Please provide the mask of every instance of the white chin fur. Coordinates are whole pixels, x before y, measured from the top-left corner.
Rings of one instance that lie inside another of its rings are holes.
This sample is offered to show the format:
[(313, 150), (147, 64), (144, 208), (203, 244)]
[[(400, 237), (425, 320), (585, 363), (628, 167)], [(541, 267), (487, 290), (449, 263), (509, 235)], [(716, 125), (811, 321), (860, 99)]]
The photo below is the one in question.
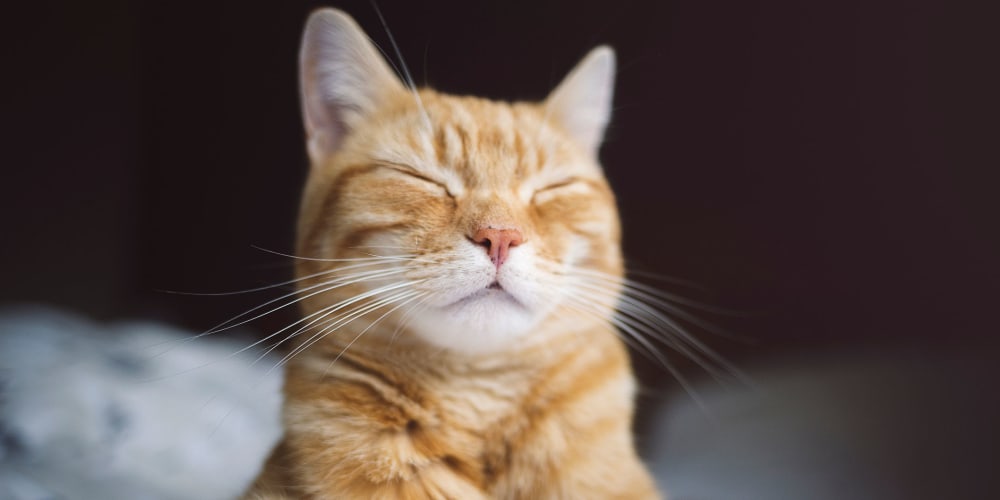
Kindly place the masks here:
[(423, 311), (413, 319), (411, 326), (414, 333), (424, 340), (436, 346), (450, 350), (472, 354), (481, 354), (500, 351), (512, 348), (537, 323), (538, 315), (515, 300), (512, 296), (501, 290), (484, 289), (456, 303), (442, 307), (434, 307)]
[(522, 245), (513, 249), (499, 273), (481, 247), (470, 243), (456, 248), (446, 261), (451, 263), (443, 269), (430, 269), (434, 279), (428, 281), (424, 290), (430, 294), (424, 306), (411, 316), (408, 325), (411, 332), (424, 341), (443, 349), (470, 354), (489, 354), (518, 348), (524, 345), (536, 325), (547, 315), (558, 298), (540, 286), (538, 280), (542, 272), (538, 267), (538, 257), (531, 245)]

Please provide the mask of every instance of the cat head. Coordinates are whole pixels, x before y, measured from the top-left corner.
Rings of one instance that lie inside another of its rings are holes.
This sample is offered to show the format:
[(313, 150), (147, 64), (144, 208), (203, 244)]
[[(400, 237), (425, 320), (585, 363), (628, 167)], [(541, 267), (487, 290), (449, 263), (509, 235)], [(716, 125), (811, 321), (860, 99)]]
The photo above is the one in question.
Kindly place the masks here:
[(313, 14), (307, 22), (300, 55), (302, 104), (311, 169), (303, 197), (298, 230), (298, 254), (306, 258), (297, 265), (306, 312), (319, 318), (366, 306), (373, 317), (387, 316), (423, 342), (462, 352), (480, 353), (507, 350), (544, 334), (541, 325), (558, 314), (592, 315), (594, 309), (580, 306), (580, 276), (621, 276), (620, 231), (614, 198), (596, 157), (610, 113), (615, 57), (611, 48), (597, 47), (584, 58), (542, 103), (506, 103), (406, 87), (393, 73), (354, 20), (342, 12), (326, 8)]

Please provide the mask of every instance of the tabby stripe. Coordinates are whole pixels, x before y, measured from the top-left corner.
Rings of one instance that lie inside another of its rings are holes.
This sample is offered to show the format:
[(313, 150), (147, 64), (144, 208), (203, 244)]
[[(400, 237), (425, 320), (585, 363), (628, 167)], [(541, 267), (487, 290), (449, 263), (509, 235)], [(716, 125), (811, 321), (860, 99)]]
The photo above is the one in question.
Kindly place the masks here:
[[(379, 167), (372, 164), (361, 164), (347, 167), (336, 176), (329, 185), (333, 186), (326, 193), (320, 204), (321, 208), (319, 212), (317, 212), (320, 217), (328, 217), (333, 211), (334, 206), (340, 197), (345, 185), (351, 178), (368, 173)], [(318, 233), (326, 233), (330, 224), (315, 222), (310, 225), (303, 241), (310, 246), (315, 246), (322, 236)]]
[[(386, 373), (374, 367), (365, 364), (361, 361), (351, 356), (345, 354), (341, 356), (338, 362), (343, 364), (345, 369), (348, 368), (354, 371), (365, 375), (390, 388), (398, 389), (402, 392), (404, 384), (402, 384), (392, 378)], [(336, 378), (334, 374), (329, 374), (329, 376)]]

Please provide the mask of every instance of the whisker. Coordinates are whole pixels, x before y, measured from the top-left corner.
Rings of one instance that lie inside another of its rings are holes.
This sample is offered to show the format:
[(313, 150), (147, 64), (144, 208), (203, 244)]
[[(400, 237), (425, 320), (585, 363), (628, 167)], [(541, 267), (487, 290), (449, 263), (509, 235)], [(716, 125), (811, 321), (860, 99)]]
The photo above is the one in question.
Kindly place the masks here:
[(381, 11), (374, 0), (370, 1), (398, 58), (406, 84), (410, 89), (421, 114), (424, 126), (428, 131), (432, 130), (432, 126), (430, 118), (423, 103), (416, 85), (409, 71), (398, 45), (395, 40)]
[[(664, 364), (670, 364), (662, 355), (658, 349), (646, 342), (635, 344), (640, 340), (625, 336), (624, 341), (652, 361)], [(579, 311), (584, 312), (601, 321), (612, 321), (612, 318), (598, 312), (589, 309), (596, 306), (603, 306), (603, 304), (597, 304), (583, 300), (579, 297), (570, 297), (567, 306)]]
[[(565, 305), (575, 310), (589, 315), (603, 322), (611, 319), (599, 312), (594, 311), (589, 308), (599, 305), (582, 300), (578, 297), (567, 297), (568, 302)], [(664, 364), (669, 364), (659, 351), (649, 344), (645, 342), (638, 344), (632, 343), (638, 340), (626, 336), (623, 340), (652, 361)]]
[(730, 311), (661, 290), (629, 279), (620, 277), (602, 272), (588, 269), (575, 268), (572, 272), (573, 274), (589, 276), (607, 282), (633, 289), (640, 290), (668, 301), (716, 314), (725, 315), (732, 314), (732, 311)]
[[(405, 260), (414, 262), (436, 263), (432, 260), (423, 259), (416, 257), (406, 257)], [(361, 252), (365, 254), (376, 257), (392, 259), (396, 257), (390, 256), (379, 256), (371, 253), (365, 252)]]
[[(585, 269), (574, 269), (555, 273), (571, 278), (570, 285), (553, 281), (552, 286), (568, 288), (571, 292), (561, 294), (569, 300), (586, 300), (590, 307), (600, 307), (605, 316), (611, 315), (610, 320), (625, 333), (639, 340), (648, 335), (695, 362), (719, 382), (735, 379), (748, 386), (754, 386), (752, 379), (705, 344), (701, 342), (669, 315), (673, 314), (716, 333), (726, 334), (717, 327), (657, 295), (657, 289), (602, 272)], [(629, 343), (648, 358), (651, 350), (657, 353), (656, 358), (662, 365), (665, 360), (658, 355), (660, 350), (642, 339), (642, 350), (633, 343)], [(674, 368), (668, 368), (675, 377), (679, 375)]]
[[(687, 334), (682, 328), (665, 318), (659, 318), (653, 313), (643, 308), (624, 304), (620, 308), (618, 314), (620, 318), (636, 327), (648, 332), (662, 342), (692, 360), (704, 369), (715, 379), (721, 381), (726, 378), (726, 373), (719, 371), (705, 356), (727, 369), (735, 370), (711, 350), (707, 348), (701, 348), (697, 346), (690, 347), (685, 343)], [(733, 376), (739, 376), (737, 371)]]
[[(661, 364), (665, 367), (678, 382), (681, 387), (702, 411), (707, 414), (711, 413), (704, 402), (690, 383), (687, 378), (682, 375), (679, 370), (663, 358), (658, 356), (661, 360)], [(619, 329), (626, 332), (649, 349), (658, 352), (655, 348), (644, 341), (641, 333), (635, 330), (615, 317), (610, 319)]]
[(259, 287), (242, 290), (223, 292), (185, 292), (160, 289), (155, 291), (164, 293), (194, 296), (225, 296), (250, 293), (271, 289), (292, 284), (315, 277), (333, 273), (342, 270), (342, 268), (337, 268), (308, 275), (303, 277), (285, 281), (278, 283)]
[[(363, 305), (339, 316), (334, 323), (323, 328), (289, 353), (273, 367), (270, 369), (273, 370), (285, 364), (295, 356), (306, 350), (316, 343), (320, 341), (328, 335), (339, 328), (370, 312), (402, 298), (407, 297), (411, 294), (420, 293), (411, 290), (398, 293), (370, 304)], [(408, 286), (412, 283), (405, 283), (404, 285)]]
[(431, 300), (432, 297), (428, 294), (426, 294), (427, 296), (420, 300), (409, 309), (400, 317), (400, 321), (393, 333), (390, 340), (390, 345), (394, 343), (399, 334), (414, 318), (412, 314), (421, 309), (418, 309)]
[[(254, 307), (227, 320), (205, 331), (195, 335), (179, 339), (173, 339), (148, 346), (147, 349), (163, 345), (187, 343), (211, 335), (243, 325), (270, 314), (313, 296), (355, 283), (371, 279), (376, 279), (406, 271), (406, 269), (395, 269), (387, 271), (383, 270), (367, 271), (319, 283), (281, 296)], [(327, 287), (315, 292), (302, 296), (238, 323), (233, 322), (254, 312), (277, 302), (299, 294), (306, 291), (321, 287)], [(152, 356), (153, 359), (168, 353), (171, 349), (166, 349)]]
[(265, 357), (284, 342), (294, 337), (336, 311), (363, 299), (382, 292), (387, 291), (396, 286), (396, 284), (391, 284), (376, 289), (341, 301), (325, 307), (308, 315), (269, 335), (236, 352), (238, 353), (250, 349), (270, 339), (300, 323), (306, 322), (312, 318), (319, 317), (305, 324), (297, 330), (276, 343), (270, 346), (254, 363)]
[(628, 324), (624, 323), (614, 316), (607, 318), (588, 309), (589, 304), (581, 300), (579, 296), (567, 295), (569, 302), (576, 303), (577, 307), (570, 305), (570, 307), (603, 321), (608, 320), (629, 337), (622, 337), (627, 343), (629, 338), (642, 345), (642, 349), (636, 348), (637, 352), (652, 356), (661, 365), (668, 370), (682, 388), (702, 411), (708, 413), (707, 407), (688, 380), (667, 360), (663, 354), (646, 340), (643, 335)]
[[(195, 338), (216, 333), (237, 327), (255, 320), (319, 294), (328, 292), (337, 288), (368, 280), (405, 272), (407, 269), (393, 269), (370, 271), (357, 274), (362, 276), (344, 281), (340, 278), (310, 286), (292, 292), (266, 302), (228, 320), (194, 337)], [(286, 298), (297, 295), (316, 288), (321, 288), (320, 290), (298, 297), (293, 300), (235, 324), (227, 324), (255, 311)]]
[[(291, 353), (273, 366), (260, 376), (253, 386), (256, 387), (260, 384), (267, 380), (271, 372), (279, 367), (297, 353)], [(259, 357), (251, 363), (251, 366), (255, 364), (265, 357), (271, 352), (279, 345), (289, 338), (285, 338), (271, 346), (263, 355)], [(233, 411), (232, 409), (224, 415), (220, 421), (215, 427), (210, 436), (214, 434), (215, 432), (221, 425), (229, 416)], [(405, 291), (400, 294), (396, 295), (404, 296), (408, 293), (416, 293), (418, 298), (421, 294), (419, 292), (409, 291)], [(376, 323), (387, 315), (387, 313), (380, 316)], [(362, 332), (362, 334), (374, 325), (374, 323), (371, 325)], [(263, 339), (254, 344), (256, 345), (266, 340), (267, 339)], [(243, 348), (240, 352), (247, 349), (248, 348)], [(359, 336), (353, 340), (356, 340), (360, 337), (360, 333)], [(391, 310), (388, 312), (390, 313), (393, 311)], [(397, 300), (400, 297), (396, 297)], [(340, 356), (338, 355), (337, 360)], [(273, 336), (272, 334), (269, 338)], [(350, 347), (350, 344), (347, 346)], [(406, 302), (402, 303), (405, 304)], [(394, 310), (397, 308), (392, 309)]]
[[(305, 290), (338, 282), (337, 279), (342, 280), (365, 276), (366, 272), (345, 276), (339, 276), (334, 280), (325, 282), (297, 291), (291, 292), (264, 303), (229, 319), (197, 335), (183, 338), (166, 340), (145, 346), (146, 350), (165, 345), (183, 343), (192, 341), (202, 337), (242, 325), (242, 323), (224, 328), (222, 327), (233, 321), (254, 311)], [(371, 262), (341, 267), (317, 273), (275, 284), (257, 288), (239, 291), (209, 293), (183, 292), (164, 290), (159, 290), (166, 293), (202, 296), (211, 296), (230, 295), (260, 291), (294, 283), (319, 276), (341, 272), (348, 269), (375, 265), (382, 262)], [(152, 356), (156, 358), (166, 353), (171, 349), (167, 349)], [(382, 272), (382, 270), (371, 271), (372, 273)], [(246, 322), (252, 321), (255, 317)], [(274, 312), (276, 309), (269, 312)]]
[(703, 354), (703, 350), (689, 347), (681, 339), (668, 334), (668, 330), (672, 334), (676, 333), (674, 329), (666, 330), (661, 330), (664, 326), (657, 323), (648, 316), (644, 315), (641, 311), (627, 310), (620, 310), (616, 317), (619, 321), (629, 324), (637, 331), (654, 335), (656, 339), (693, 361), (717, 381), (722, 382), (727, 379), (729, 374), (716, 368)]
[(341, 262), (364, 261), (383, 259), (387, 261), (398, 260), (407, 260), (417, 256), (413, 255), (387, 256), (376, 256), (361, 258), (320, 258), (300, 256), (280, 252), (253, 245), (251, 246), (254, 248), (269, 253), (280, 256), (299, 260), (329, 262)]
[[(712, 374), (715, 378), (720, 379), (717, 371), (701, 355), (703, 354), (722, 367), (733, 376), (745, 382), (749, 379), (736, 368), (706, 345), (699, 341), (678, 323), (639, 299), (626, 294), (620, 297), (618, 307), (619, 314), (625, 314), (642, 323), (653, 333), (658, 333), (657, 337), (667, 342), (672, 347), (696, 362)], [(609, 300), (613, 298), (610, 292), (602, 287), (591, 284), (582, 279), (578, 284), (592, 293), (604, 293)], [(684, 342), (693, 347), (694, 351), (685, 347)], [(668, 331), (672, 336), (666, 336)], [(675, 338), (680, 342), (675, 342)]]
[[(272, 351), (283, 343), (300, 334), (307, 329), (315, 325), (322, 326), (334, 321), (346, 314), (349, 314), (358, 308), (353, 309), (345, 313), (329, 318), (330, 315), (344, 308), (371, 297), (403, 287), (417, 282), (403, 282), (390, 284), (359, 294), (326, 307), (309, 315), (303, 319), (308, 319), (319, 315), (319, 317), (300, 328), (271, 347), (265, 355)], [(300, 320), (282, 330), (286, 330), (295, 324), (304, 321)], [(272, 337), (282, 332), (278, 331), (268, 337)]]
[[(315, 316), (319, 315), (338, 305), (349, 305), (354, 302), (343, 301), (308, 315), (305, 317), (295, 321), (287, 326), (234, 352), (219, 360), (211, 361), (164, 376), (149, 379), (146, 381), (154, 381), (191, 372), (208, 367), (217, 362), (237, 356), (242, 353), (253, 348), (300, 323), (307, 321)], [(207, 331), (193, 336), (161, 342), (145, 347), (148, 349), (159, 345), (187, 343), (210, 334), (217, 333), (239, 325), (239, 324), (215, 331)], [(271, 313), (278, 309), (293, 304), (298, 301), (313, 295), (330, 291), (340, 287), (357, 281), (353, 281), (350, 283), (341, 283), (319, 291), (302, 298), (290, 302), (261, 315), (255, 317), (243, 322), (242, 324)], [(287, 339), (287, 338), (273, 345), (265, 352), (251, 363), (251, 366), (265, 357)], [(154, 359), (167, 353), (171, 349), (167, 349), (152, 356)], [(388, 287), (396, 285), (388, 285), (377, 290), (376, 293), (387, 291)], [(315, 286), (327, 285), (331, 282), (326, 282)], [(360, 300), (366, 297), (358, 298), (356, 295), (355, 299)], [(298, 332), (288, 337), (295, 336)], [(379, 275), (376, 279), (382, 278)], [(361, 295), (371, 296), (366, 294)]]
[(578, 278), (595, 280), (602, 283), (607, 283), (623, 287), (622, 295), (636, 297), (641, 301), (651, 303), (672, 314), (713, 334), (740, 342), (749, 342), (750, 339), (732, 333), (714, 323), (699, 317), (682, 308), (678, 304), (686, 305), (716, 314), (725, 315), (735, 314), (734, 312), (699, 303), (658, 289), (647, 285), (630, 280), (604, 274), (592, 272)]
[[(682, 342), (677, 346), (689, 345), (697, 352), (707, 357), (728, 374), (745, 384), (752, 385), (750, 377), (704, 343), (667, 315), (661, 313), (641, 302), (634, 301), (630, 297), (624, 296), (623, 303), (634, 317), (648, 318), (662, 326), (665, 330), (675, 335)], [(700, 361), (703, 366), (708, 366)]]
[(623, 296), (629, 297), (662, 309), (664, 311), (715, 335), (739, 342), (746, 342), (748, 339), (732, 333), (712, 322), (706, 320), (686, 310), (679, 306), (658, 298), (649, 294), (630, 288), (623, 289)]
[[(380, 302), (386, 299), (381, 299), (375, 303), (361, 304), (349, 310), (336, 315), (317, 326), (321, 327), (311, 336), (300, 344), (295, 347), (270, 368), (267, 373), (283, 366), (293, 358), (311, 347), (344, 324), (355, 318), (357, 314), (364, 314), (377, 307)], [(280, 344), (288, 340), (293, 336), (289, 336), (278, 343)], [(325, 316), (332, 314), (332, 311)]]
[(372, 248), (377, 249), (398, 249), (415, 251), (420, 252), (426, 252), (427, 250), (414, 247), (410, 246), (406, 246), (398, 245), (400, 246), (388, 245), (358, 245), (356, 246), (352, 246), (347, 248), (354, 249)]
[(626, 271), (627, 275), (642, 276), (654, 280), (670, 283), (705, 292), (707, 292), (708, 288), (694, 281), (667, 275), (635, 269), (629, 269)]
[(365, 328), (346, 345), (341, 351), (330, 363), (324, 373), (328, 373), (329, 369), (336, 363), (357, 340), (377, 324), (383, 319), (393, 312), (404, 306), (408, 303), (420, 298), (426, 294), (426, 292), (416, 292), (416, 294), (402, 300), (403, 301), (386, 312)]

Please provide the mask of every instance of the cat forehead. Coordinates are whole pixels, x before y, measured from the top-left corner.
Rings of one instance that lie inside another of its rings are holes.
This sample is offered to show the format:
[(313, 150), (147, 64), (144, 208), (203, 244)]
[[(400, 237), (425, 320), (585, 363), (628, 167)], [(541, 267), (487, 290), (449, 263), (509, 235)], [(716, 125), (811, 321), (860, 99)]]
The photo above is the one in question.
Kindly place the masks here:
[(599, 176), (599, 171), (590, 159), (580, 153), (558, 128), (547, 120), (544, 106), (532, 103), (506, 103), (476, 97), (454, 96), (421, 90), (423, 108), (404, 102), (377, 118), (375, 134), (380, 137), (368, 143), (371, 160), (405, 165), (441, 177), (449, 177), (468, 186), (488, 185), (511, 180), (526, 180), (541, 176), (569, 175), (569, 170), (586, 171)]

